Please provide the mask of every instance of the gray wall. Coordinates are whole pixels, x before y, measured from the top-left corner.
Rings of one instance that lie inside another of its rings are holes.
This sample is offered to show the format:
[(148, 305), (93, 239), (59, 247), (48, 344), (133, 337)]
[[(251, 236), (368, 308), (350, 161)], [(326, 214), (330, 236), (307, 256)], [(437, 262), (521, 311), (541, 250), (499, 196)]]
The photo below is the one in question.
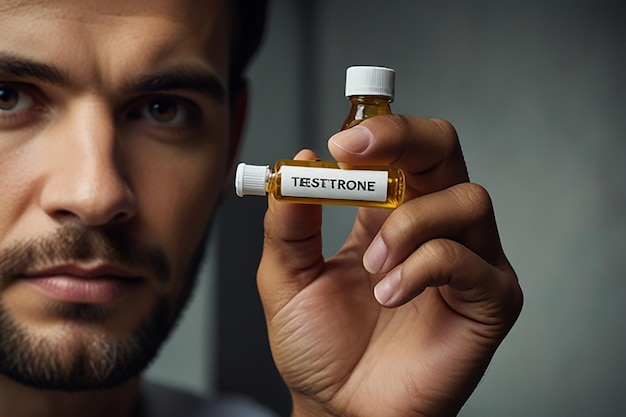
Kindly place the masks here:
[[(292, 155), (304, 145), (327, 157), (326, 139), (337, 130), (348, 108), (342, 94), (345, 68), (356, 63), (392, 66), (397, 70), (397, 97), (392, 109), (399, 113), (449, 119), (458, 129), (473, 181), (486, 185), (493, 198), (503, 244), (520, 277), (526, 298), (523, 314), (495, 358), (481, 384), (460, 415), (465, 416), (626, 416), (626, 328), (626, 278), (621, 254), (626, 246), (624, 212), (626, 200), (625, 122), (622, 116), (626, 111), (626, 9), (622, 1), (597, 0), (547, 1), (426, 1), (320, 0), (313, 2), (272, 0), (270, 28), (264, 49), (252, 68), (252, 110), (241, 160), (251, 163), (268, 163)], [(254, 282), (262, 235), (263, 198), (231, 198), (222, 212), (219, 237), (219, 286), (217, 384), (218, 389), (239, 389), (285, 411), (286, 392), (272, 369)], [(331, 255), (346, 235), (353, 209), (328, 207), (325, 212), (325, 253)]]
[[(626, 187), (622, 184), (626, 176), (626, 87), (626, 16), (624, 2), (597, 1), (457, 1), (384, 2), (361, 1), (355, 11), (354, 2), (325, 1), (318, 8), (319, 35), (314, 62), (319, 62), (320, 103), (334, 103), (320, 108), (319, 139), (333, 132), (343, 112), (340, 97), (342, 68), (353, 63), (372, 62), (396, 67), (398, 80), (395, 111), (429, 117), (443, 117), (453, 122), (461, 138), (472, 179), (487, 186), (492, 195), (504, 246), (520, 277), (526, 296), (524, 313), (493, 362), (482, 384), (461, 414), (468, 416), (609, 416), (626, 415), (626, 273), (623, 253), (626, 249)], [(341, 215), (326, 222), (330, 233), (346, 224)], [(359, 28), (374, 28), (381, 22), (377, 37)]]

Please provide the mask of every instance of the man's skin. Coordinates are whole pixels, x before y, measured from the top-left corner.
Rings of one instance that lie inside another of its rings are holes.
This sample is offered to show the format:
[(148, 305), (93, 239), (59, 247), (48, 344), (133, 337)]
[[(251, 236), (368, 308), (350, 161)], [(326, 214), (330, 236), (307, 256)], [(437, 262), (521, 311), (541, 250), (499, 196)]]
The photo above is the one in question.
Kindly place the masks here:
[[(64, 364), (96, 342), (126, 338), (163, 298), (174, 304), (184, 296), (194, 256), (203, 239), (212, 213), (227, 182), (237, 138), (231, 137), (230, 101), (227, 93), (230, 50), (229, 10), (226, 1), (130, 1), (4, 1), (0, 3), (0, 55), (4, 64), (5, 107), (15, 101), (17, 107), (0, 113), (0, 250), (5, 250), (22, 240), (50, 235), (64, 225), (90, 229), (114, 228), (140, 243), (161, 251), (170, 267), (165, 279), (146, 268), (121, 266), (103, 256), (83, 262), (67, 259), (34, 266), (17, 279), (4, 280), (0, 295), (0, 305), (31, 336), (53, 341), (47, 351), (58, 351)], [(88, 391), (74, 394), (36, 390), (0, 376), (0, 416), (129, 416), (136, 405), (137, 377), (111, 390)], [(79, 302), (104, 306), (105, 311), (98, 320), (68, 320), (58, 312), (59, 305)], [(150, 100), (163, 98), (163, 113), (150, 114)], [(187, 74), (183, 87), (171, 86), (172, 77)], [(122, 279), (108, 279), (107, 275), (121, 275)], [(53, 68), (54, 72), (41, 70), (43, 65)], [(167, 106), (176, 110), (171, 118)], [(77, 279), (84, 274), (92, 279)]]
[[(185, 300), (211, 217), (226, 185), (245, 115), (245, 89), (236, 97), (229, 97), (230, 17), (226, 0), (112, 0), (6, 1), (0, 2), (0, 191), (0, 326), (9, 320), (23, 335), (24, 352), (44, 342), (46, 355), (57, 360), (44, 381), (71, 372), (78, 357), (96, 370), (82, 370), (94, 389), (71, 392), (38, 389), (44, 382), (17, 382), (9, 376), (0, 376), (0, 416), (132, 416), (137, 410), (138, 375), (114, 383), (106, 378), (110, 369), (95, 362), (135, 331), (162, 304), (166, 325), (171, 326)], [(276, 364), (293, 394), (294, 416), (391, 416), (453, 415), (464, 403), (520, 311), (522, 296), (514, 273), (501, 249), (488, 193), (469, 182), (455, 131), (445, 122), (398, 116), (376, 117), (331, 138), (328, 147), (337, 161), (352, 164), (393, 164), (406, 170), (408, 189), (406, 204), (395, 210), (360, 209), (351, 235), (337, 255), (325, 261), (321, 255), (321, 207), (290, 205), (270, 200), (266, 221), (266, 240), (258, 278)], [(132, 256), (112, 244), (82, 259), (80, 247), (73, 247), (72, 257), (50, 256), (78, 233), (113, 242), (124, 241)], [(22, 262), (14, 263), (25, 247), (40, 249)], [(311, 151), (302, 151), (297, 158), (315, 158)], [(115, 387), (97, 390), (98, 381)]]
[[(448, 122), (393, 115), (366, 120), (358, 126), (337, 134), (329, 140), (329, 150), (338, 161), (348, 164), (392, 164), (403, 168), (407, 175), (408, 201), (393, 211), (360, 208), (352, 231), (342, 248), (331, 259), (323, 260), (321, 253), (321, 212), (318, 206), (284, 204), (271, 200), (265, 220), (265, 242), (258, 280), (267, 320), (274, 359), (292, 394), (295, 416), (455, 416), (479, 381), (497, 347), (517, 318), (522, 304), (522, 295), (514, 272), (501, 249), (489, 196), (482, 187), (467, 182), (467, 174), (456, 134)], [(309, 151), (303, 151), (297, 157), (309, 159), (316, 157)]]

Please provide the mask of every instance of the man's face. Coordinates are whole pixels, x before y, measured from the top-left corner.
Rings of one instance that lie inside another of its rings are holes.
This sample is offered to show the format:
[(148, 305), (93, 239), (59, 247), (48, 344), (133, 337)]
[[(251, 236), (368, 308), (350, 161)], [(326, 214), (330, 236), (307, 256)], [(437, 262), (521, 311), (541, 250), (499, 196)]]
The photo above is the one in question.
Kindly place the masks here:
[(41, 1), (0, 0), (0, 255), (0, 372), (30, 386), (57, 389), (86, 389), (117, 384), (141, 370), (158, 347), (187, 298), (197, 256), (228, 170), (230, 138), (228, 84), (230, 17), (227, 1), (187, 0), (87, 0)]

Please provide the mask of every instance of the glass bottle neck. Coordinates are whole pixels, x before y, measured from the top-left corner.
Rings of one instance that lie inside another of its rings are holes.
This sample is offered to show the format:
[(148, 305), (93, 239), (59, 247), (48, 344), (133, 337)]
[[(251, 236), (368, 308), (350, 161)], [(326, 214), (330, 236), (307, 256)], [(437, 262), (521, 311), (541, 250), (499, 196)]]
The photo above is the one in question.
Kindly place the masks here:
[(350, 102), (354, 105), (366, 105), (385, 106), (389, 106), (392, 100), (390, 97), (386, 96), (364, 95), (354, 96), (349, 97)]
[(353, 126), (368, 118), (385, 114), (391, 114), (391, 108), (390, 106), (391, 98), (386, 96), (351, 96), (350, 101), (352, 105), (349, 114), (344, 123), (342, 130)]

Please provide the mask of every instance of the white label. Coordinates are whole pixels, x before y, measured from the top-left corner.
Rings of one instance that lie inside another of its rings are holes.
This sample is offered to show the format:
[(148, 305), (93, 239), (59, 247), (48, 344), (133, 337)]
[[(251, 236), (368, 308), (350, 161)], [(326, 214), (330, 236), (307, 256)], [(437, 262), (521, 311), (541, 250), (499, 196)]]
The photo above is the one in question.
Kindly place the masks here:
[(283, 196), (295, 197), (335, 199), (383, 202), (387, 200), (388, 171), (340, 169), (293, 166), (282, 166), (280, 170), (281, 176), (281, 192)]

